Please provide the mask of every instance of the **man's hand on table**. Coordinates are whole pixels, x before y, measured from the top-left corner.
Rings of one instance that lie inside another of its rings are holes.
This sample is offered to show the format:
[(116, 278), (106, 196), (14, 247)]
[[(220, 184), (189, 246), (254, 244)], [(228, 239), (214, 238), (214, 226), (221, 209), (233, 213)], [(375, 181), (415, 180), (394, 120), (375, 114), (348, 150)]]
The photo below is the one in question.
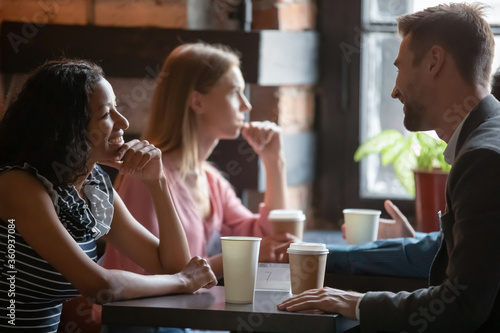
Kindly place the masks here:
[(347, 291), (326, 287), (321, 289), (314, 289), (306, 291), (299, 295), (291, 298), (278, 305), (278, 310), (293, 312), (300, 311), (317, 309), (327, 313), (338, 313), (349, 319), (356, 320), (356, 306), (359, 299), (363, 294), (351, 291)]

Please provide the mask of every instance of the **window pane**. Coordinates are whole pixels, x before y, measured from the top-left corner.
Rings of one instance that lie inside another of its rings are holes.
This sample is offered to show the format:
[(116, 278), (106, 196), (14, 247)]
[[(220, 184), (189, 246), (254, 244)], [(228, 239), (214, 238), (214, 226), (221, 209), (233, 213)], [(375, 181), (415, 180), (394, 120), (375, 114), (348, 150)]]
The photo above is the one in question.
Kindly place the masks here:
[[(403, 124), (403, 105), (397, 100), (392, 99), (391, 94), (394, 85), (397, 72), (393, 64), (399, 50), (400, 40), (395, 33), (371, 32), (362, 34), (361, 73), (361, 95), (360, 105), (361, 109), (360, 120), (360, 143), (386, 129), (395, 129), (406, 135), (408, 134)], [(365, 198), (387, 198), (410, 199), (410, 197), (402, 187), (396, 178), (391, 165), (385, 167), (381, 165), (379, 156), (373, 155), (362, 160), (360, 167), (360, 197)], [(496, 56), (493, 62), (492, 75), (500, 66), (500, 57)], [(500, 55), (500, 37), (496, 35), (495, 39), (496, 47), (495, 54)]]
[[(500, 0), (482, 0), (481, 3), (485, 4), (490, 7), (485, 13), (488, 22), (492, 25), (496, 25), (500, 24)], [(413, 0), (414, 5), (413, 6), (413, 10), (410, 12), (418, 11), (428, 7), (435, 6), (446, 1), (432, 0)], [(458, 2), (473, 3), (477, 1), (455, 1)]]
[[(386, 129), (396, 129), (403, 133), (408, 133), (405, 129), (403, 123), (403, 108), (400, 102), (391, 98), (391, 93), (394, 86), (396, 75), (396, 70), (393, 64), (398, 52), (400, 41), (394, 33), (364, 33), (362, 40), (361, 93), (361, 101), (360, 142), (364, 142), (368, 138), (377, 134)], [(381, 166), (378, 155), (373, 155), (361, 161), (361, 186), (360, 193), (362, 198), (410, 198), (396, 178), (391, 165), (385, 167)]]
[[(444, 2), (443, 0), (363, 0), (363, 16), (365, 25), (376, 24), (380, 24), (395, 25), (397, 16), (418, 11), (428, 7), (435, 6)], [(486, 11), (487, 21), (493, 25), (500, 25), (500, 0), (483, 0), (481, 2), (491, 7)], [(460, 2), (472, 3), (476, 1), (461, 1)]]
[(412, 7), (412, 0), (364, 0), (363, 5), (363, 16), (365, 24), (391, 24), (391, 25), (396, 23), (396, 17), (407, 13), (411, 11)]
[(496, 35), (495, 38), (495, 56), (493, 60), (492, 69), (492, 73), (493, 75), (500, 66), (500, 35)]

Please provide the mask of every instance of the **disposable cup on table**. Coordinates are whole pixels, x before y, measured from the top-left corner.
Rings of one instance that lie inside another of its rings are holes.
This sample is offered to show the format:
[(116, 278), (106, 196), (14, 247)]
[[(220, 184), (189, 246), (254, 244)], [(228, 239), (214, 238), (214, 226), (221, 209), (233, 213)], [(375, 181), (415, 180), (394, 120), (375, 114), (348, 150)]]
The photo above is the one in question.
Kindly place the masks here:
[(232, 236), (221, 237), (223, 263), (223, 267), (225, 294), (225, 299), (227, 303), (237, 303), (242, 304), (253, 303), (256, 279), (261, 238), (257, 237)]
[(297, 295), (309, 289), (318, 289), (323, 287), (325, 275), (327, 254), (330, 252), (326, 249), (326, 245), (322, 243), (305, 243), (292, 243), (288, 249), (287, 252), (289, 256), (290, 270), (290, 275), (292, 294)]
[(381, 214), (381, 210), (361, 209), (344, 209), (343, 212), (344, 216), (346, 239), (348, 245), (356, 245), (376, 240), (378, 235), (379, 219)]
[(289, 233), (295, 235), (301, 241), (303, 237), (303, 231), (306, 217), (302, 210), (282, 209), (277, 210), (273, 210), (269, 213), (268, 218), (271, 228), (271, 232), (273, 235), (285, 233)]

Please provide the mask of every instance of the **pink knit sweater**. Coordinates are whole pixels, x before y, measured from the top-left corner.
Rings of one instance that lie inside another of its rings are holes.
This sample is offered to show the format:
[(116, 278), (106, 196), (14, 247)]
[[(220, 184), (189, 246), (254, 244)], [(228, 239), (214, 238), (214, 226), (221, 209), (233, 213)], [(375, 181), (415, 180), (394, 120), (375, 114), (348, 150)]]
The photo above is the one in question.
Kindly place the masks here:
[[(200, 256), (206, 258), (216, 249), (220, 236), (236, 235), (255, 236), (263, 236), (269, 234), (270, 230), (267, 221), (269, 211), (262, 202), (259, 208), (259, 214), (253, 214), (244, 206), (236, 195), (229, 182), (213, 167), (205, 162), (204, 168), (208, 179), (210, 200), (213, 214), (205, 220), (199, 212), (192, 197), (179, 174), (172, 166), (164, 153), (163, 158), (164, 170), (174, 203), (183, 226), (188, 240), (191, 256)], [(155, 235), (159, 235), (158, 223), (152, 201), (149, 193), (141, 181), (131, 176), (126, 176), (116, 189), (129, 210), (136, 219)], [(110, 269), (121, 269), (147, 275), (145, 270), (124, 256), (108, 243), (102, 262), (103, 267)]]

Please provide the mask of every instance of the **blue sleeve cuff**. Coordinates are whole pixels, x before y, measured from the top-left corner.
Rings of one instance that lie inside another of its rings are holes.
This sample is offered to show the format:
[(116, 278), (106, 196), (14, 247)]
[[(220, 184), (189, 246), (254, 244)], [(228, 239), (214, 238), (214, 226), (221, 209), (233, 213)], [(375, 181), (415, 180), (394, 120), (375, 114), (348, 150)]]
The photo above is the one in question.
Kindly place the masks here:
[(417, 233), (416, 238), (400, 238), (380, 240), (359, 245), (328, 244), (329, 254), (327, 260), (327, 272), (332, 273), (345, 274), (378, 275), (405, 277), (427, 278), (434, 257), (440, 245), (440, 232), (434, 232), (429, 234)]

